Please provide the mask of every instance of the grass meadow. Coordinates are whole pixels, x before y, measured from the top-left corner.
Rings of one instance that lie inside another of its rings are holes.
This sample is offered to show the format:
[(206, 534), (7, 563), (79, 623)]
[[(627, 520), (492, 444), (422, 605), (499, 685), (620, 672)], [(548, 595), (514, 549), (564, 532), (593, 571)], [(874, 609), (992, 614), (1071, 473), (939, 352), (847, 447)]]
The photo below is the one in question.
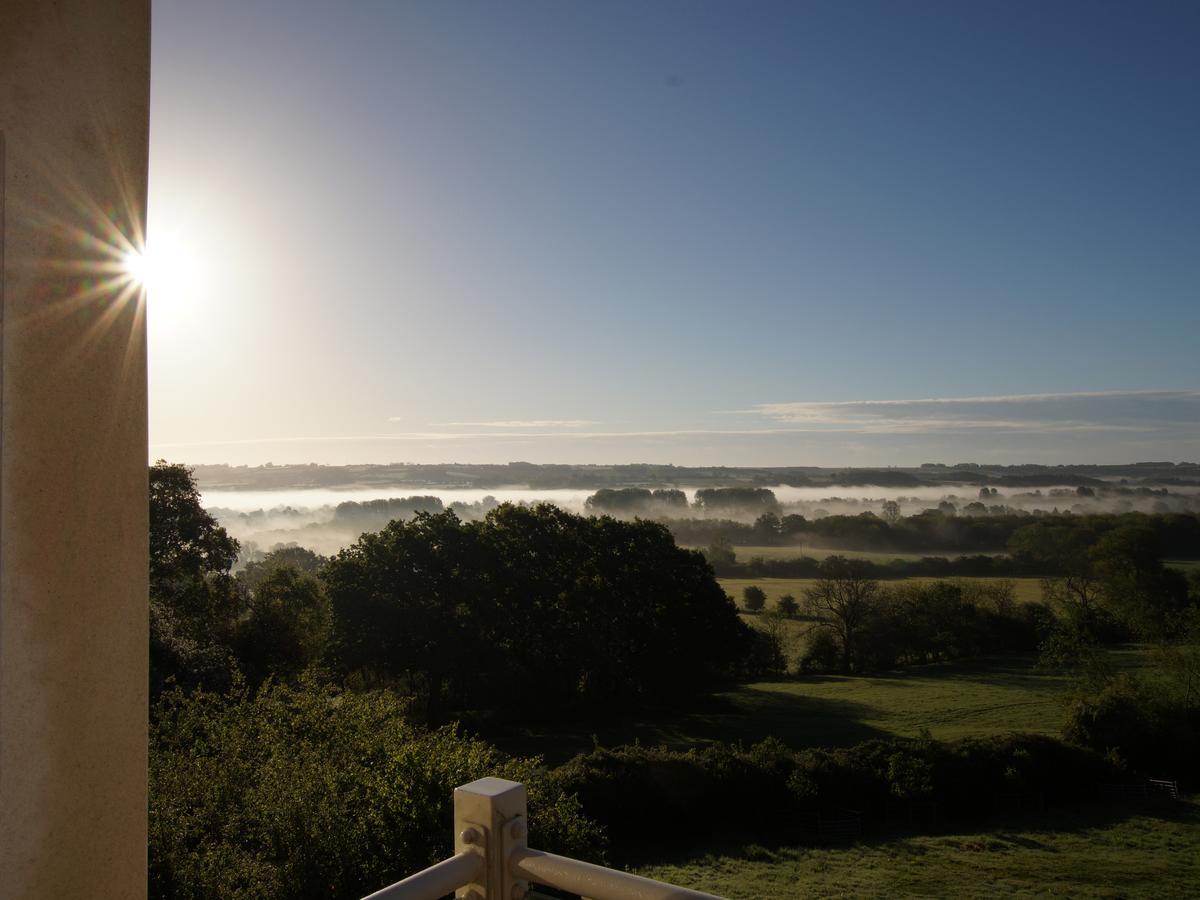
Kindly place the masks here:
[[(638, 873), (730, 898), (1081, 897), (1200, 898), (1200, 802), (1193, 800), (1149, 806), (1064, 809), (981, 822), (976, 829), (916, 834), (893, 831), (846, 846), (717, 846), (637, 869)], [(682, 749), (716, 740), (754, 742), (773, 735), (792, 746), (846, 746), (874, 737), (913, 737), (926, 733), (941, 741), (1019, 731), (1060, 735), (1071, 678), (1038, 669), (1034, 656), (1011, 656), (915, 668), (882, 676), (808, 676), (747, 684), (714, 696), (705, 708), (676, 712), (649, 722), (630, 723), (617, 741), (638, 740)], [(740, 605), (743, 588), (753, 584), (764, 589), (770, 606), (787, 593), (800, 601), (813, 579), (722, 578), (720, 584)], [(801, 618), (784, 621), (785, 651), (791, 660), (803, 649), (811, 623)], [(1111, 654), (1117, 667), (1136, 672), (1149, 664), (1152, 650), (1130, 647)], [(800, 555), (797, 547), (737, 547), (738, 558), (788, 559)], [(1041, 579), (965, 579), (961, 581), (1013, 581), (1018, 602), (1041, 601)], [(879, 561), (916, 555), (803, 550), (818, 559), (833, 553)], [(595, 738), (606, 744), (618, 734), (602, 731)], [(1171, 562), (1186, 571), (1200, 562)], [(759, 616), (742, 613), (747, 623), (758, 624)]]
[(922, 897), (991, 898), (997, 897), (1192, 898), (1200, 895), (1200, 806), (1193, 801), (1124, 809), (1058, 810), (1033, 819), (987, 821), (981, 831), (913, 836), (898, 835), (841, 848), (751, 846), (703, 854), (687, 860), (639, 868), (639, 873), (730, 898), (895, 898)]
[[(773, 735), (793, 747), (847, 746), (875, 737), (918, 737), (926, 729), (934, 738), (947, 740), (1020, 731), (1059, 735), (1064, 718), (1064, 702), (1071, 685), (1069, 677), (1039, 670), (1034, 657), (1017, 655), (980, 660), (918, 667), (884, 676), (806, 676), (744, 684), (684, 708), (660, 709), (629, 716), (590, 719), (585, 726), (488, 736), (509, 752), (544, 755), (549, 763), (558, 764), (597, 743), (608, 746), (637, 742), (683, 750), (717, 741), (753, 743)], [(1147, 662), (1147, 650), (1133, 649), (1114, 652), (1114, 662), (1133, 671)]]
[[(891, 830), (848, 846), (770, 846), (730, 844), (697, 848), (682, 856), (659, 858), (635, 872), (729, 898), (1078, 897), (1200, 897), (1200, 803), (1164, 803), (1146, 807), (1106, 806), (1050, 810), (982, 821), (974, 828), (957, 823), (952, 832)], [(925, 732), (942, 741), (1020, 731), (1059, 736), (1072, 679), (1038, 669), (1034, 656), (1015, 655), (974, 661), (925, 666), (883, 676), (806, 676), (740, 685), (690, 709), (659, 710), (631, 720), (589, 722), (590, 733), (536, 734), (499, 742), (512, 751), (544, 754), (552, 765), (593, 746), (638, 742), (684, 749), (716, 741), (752, 743), (773, 735), (794, 747), (851, 745), (875, 737), (916, 737)], [(1118, 668), (1137, 672), (1150, 664), (1153, 650), (1129, 646), (1111, 653)]]

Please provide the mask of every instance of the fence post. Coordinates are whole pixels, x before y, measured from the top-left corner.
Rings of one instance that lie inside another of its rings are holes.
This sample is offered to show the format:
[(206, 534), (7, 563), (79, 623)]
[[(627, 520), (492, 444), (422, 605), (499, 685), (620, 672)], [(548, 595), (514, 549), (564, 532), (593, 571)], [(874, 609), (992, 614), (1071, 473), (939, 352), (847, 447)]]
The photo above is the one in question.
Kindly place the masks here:
[(484, 856), (484, 865), (476, 881), (461, 888), (455, 895), (462, 900), (521, 900), (527, 893), (528, 883), (514, 878), (509, 870), (508, 857), (515, 849), (524, 848), (527, 830), (527, 795), (524, 785), (503, 779), (486, 777), (454, 789), (454, 806), (455, 853), (474, 852)]

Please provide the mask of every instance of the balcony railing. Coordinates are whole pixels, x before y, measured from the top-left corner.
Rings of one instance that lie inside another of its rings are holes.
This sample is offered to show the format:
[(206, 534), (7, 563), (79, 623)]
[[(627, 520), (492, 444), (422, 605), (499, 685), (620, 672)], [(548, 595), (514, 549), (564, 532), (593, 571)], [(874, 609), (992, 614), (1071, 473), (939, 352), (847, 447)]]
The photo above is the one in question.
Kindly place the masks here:
[(366, 900), (436, 900), (452, 892), (461, 900), (521, 900), (527, 896), (532, 883), (600, 900), (721, 900), (711, 895), (573, 859), (528, 848), (527, 794), (523, 784), (496, 778), (484, 778), (454, 789), (455, 855), (369, 896)]

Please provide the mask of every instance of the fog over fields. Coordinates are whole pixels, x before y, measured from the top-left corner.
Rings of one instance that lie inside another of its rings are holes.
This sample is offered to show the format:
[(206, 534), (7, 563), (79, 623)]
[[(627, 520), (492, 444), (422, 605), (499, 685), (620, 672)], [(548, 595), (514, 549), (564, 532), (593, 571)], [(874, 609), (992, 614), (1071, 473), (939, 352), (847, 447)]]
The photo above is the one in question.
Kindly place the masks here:
[[(280, 544), (295, 544), (328, 555), (353, 542), (364, 531), (377, 530), (393, 518), (406, 519), (420, 511), (452, 510), (463, 520), (479, 519), (497, 505), (551, 503), (574, 513), (608, 513), (626, 517), (724, 519), (750, 523), (765, 511), (815, 520), (830, 516), (881, 515), (887, 502), (896, 503), (892, 513), (909, 517), (936, 508), (949, 515), (1164, 513), (1200, 512), (1200, 483), (1191, 466), (1141, 464), (1128, 467), (1061, 467), (1057, 472), (1040, 467), (929, 467), (923, 470), (762, 470), (740, 469), (660, 471), (674, 467), (530, 467), (520, 473), (546, 486), (502, 485), (502, 475), (448, 467), (425, 475), (426, 484), (404, 471), (408, 483), (370, 484), (383, 473), (357, 471), (355, 467), (318, 467), (317, 477), (305, 467), (266, 467), (258, 469), (197, 468), (205, 506), (253, 554)], [(631, 492), (650, 488), (683, 493), (674, 506), (635, 506), (623, 509), (588, 503), (600, 491)], [(697, 494), (715, 487), (769, 491), (771, 496), (751, 503), (710, 508), (698, 502)], [(499, 486), (461, 487), (468, 478)], [(436, 484), (457, 472), (460, 485)], [(788, 484), (769, 480), (786, 474)], [(872, 479), (900, 484), (870, 484)], [(333, 482), (319, 487), (314, 481)]]

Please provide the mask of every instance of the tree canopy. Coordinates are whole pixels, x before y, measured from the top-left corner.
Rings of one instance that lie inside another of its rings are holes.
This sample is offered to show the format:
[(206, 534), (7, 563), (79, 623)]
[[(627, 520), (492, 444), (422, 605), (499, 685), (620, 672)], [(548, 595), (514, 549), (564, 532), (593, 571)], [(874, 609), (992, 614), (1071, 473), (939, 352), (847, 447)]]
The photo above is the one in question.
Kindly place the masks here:
[(443, 708), (522, 707), (531, 714), (578, 706), (606, 705), (651, 696), (693, 693), (729, 676), (746, 653), (749, 635), (700, 552), (679, 549), (667, 529), (651, 522), (581, 517), (547, 504), (529, 508), (504, 505), (479, 522), (463, 523), (451, 512), (418, 515), (408, 522), (394, 521), (377, 534), (366, 534), (331, 560), (324, 574), (334, 612), (336, 657), (341, 670), (371, 683), (398, 681), (427, 698), (432, 715)]

